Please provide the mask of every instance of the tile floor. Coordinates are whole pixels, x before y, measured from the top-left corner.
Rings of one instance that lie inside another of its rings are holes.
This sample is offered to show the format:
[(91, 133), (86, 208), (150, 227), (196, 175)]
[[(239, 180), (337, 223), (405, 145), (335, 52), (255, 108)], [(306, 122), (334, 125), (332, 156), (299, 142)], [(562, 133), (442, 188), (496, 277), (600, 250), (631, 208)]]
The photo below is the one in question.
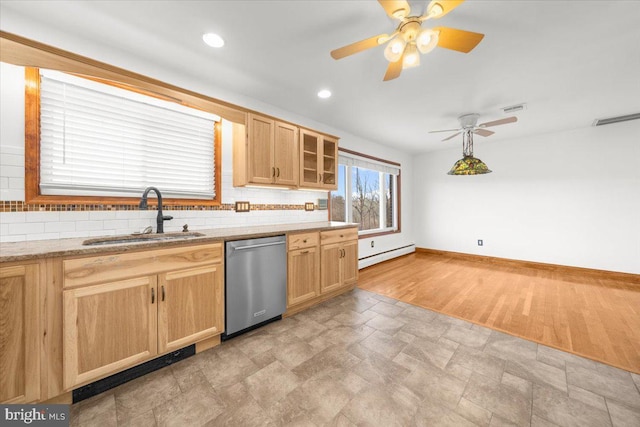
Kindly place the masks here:
[(640, 426), (640, 376), (586, 359), (362, 290), (358, 289), (320, 305), (226, 342), (217, 347), (71, 406), (72, 426), (235, 426), (449, 426)]

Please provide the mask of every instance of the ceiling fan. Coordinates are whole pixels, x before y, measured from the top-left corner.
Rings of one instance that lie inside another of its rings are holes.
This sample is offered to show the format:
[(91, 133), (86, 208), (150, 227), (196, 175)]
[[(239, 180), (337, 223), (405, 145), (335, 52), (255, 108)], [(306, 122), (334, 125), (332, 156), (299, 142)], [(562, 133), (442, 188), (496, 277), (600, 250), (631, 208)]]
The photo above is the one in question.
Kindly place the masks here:
[(456, 129), (452, 129), (431, 131), (428, 133), (451, 132), (457, 132), (441, 141), (448, 141), (466, 131), (485, 137), (487, 137), (496, 133), (485, 128), (511, 123), (517, 122), (517, 117), (513, 116), (493, 121), (477, 124), (479, 114), (474, 113), (470, 114), (466, 114), (459, 117), (460, 127)]
[(378, 0), (390, 18), (401, 21), (392, 34), (382, 34), (333, 50), (330, 55), (336, 60), (388, 42), (384, 52), (385, 57), (389, 62), (383, 81), (391, 80), (398, 77), (403, 69), (418, 66), (420, 61), (420, 53), (428, 53), (437, 46), (465, 53), (470, 52), (483, 39), (484, 34), (477, 33), (446, 27), (422, 28), (422, 22), (431, 19), (441, 18), (461, 4), (465, 0), (432, 0), (428, 5), (424, 14), (419, 16), (411, 15), (410, 6), (406, 0)]

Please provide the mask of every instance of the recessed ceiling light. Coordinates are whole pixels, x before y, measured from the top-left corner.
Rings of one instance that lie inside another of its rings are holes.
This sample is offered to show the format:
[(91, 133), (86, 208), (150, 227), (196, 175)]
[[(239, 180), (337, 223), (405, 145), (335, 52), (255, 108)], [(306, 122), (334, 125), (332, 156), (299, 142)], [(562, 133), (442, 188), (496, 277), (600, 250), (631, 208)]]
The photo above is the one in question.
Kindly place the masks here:
[(322, 89), (324, 90), (320, 90), (317, 94), (318, 97), (321, 98), (325, 99), (331, 97), (332, 94), (331, 91), (330, 91), (326, 89)]
[(224, 46), (224, 41), (221, 36), (218, 35), (214, 33), (207, 33), (202, 36), (204, 42), (208, 45), (215, 48), (219, 48), (223, 46)]

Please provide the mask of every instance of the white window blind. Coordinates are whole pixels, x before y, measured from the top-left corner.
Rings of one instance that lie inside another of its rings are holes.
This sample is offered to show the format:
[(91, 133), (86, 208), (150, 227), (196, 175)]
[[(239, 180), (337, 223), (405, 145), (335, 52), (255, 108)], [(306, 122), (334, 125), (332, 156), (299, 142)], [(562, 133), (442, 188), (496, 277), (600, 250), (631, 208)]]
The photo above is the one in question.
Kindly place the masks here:
[(148, 185), (158, 187), (165, 197), (211, 199), (215, 197), (214, 158), (221, 153), (214, 153), (215, 123), (220, 118), (205, 112), (112, 86), (49, 70), (41, 70), (40, 129), (40, 193), (50, 195), (139, 196)]
[(343, 152), (339, 152), (339, 164), (349, 166), (353, 166), (398, 176), (400, 172), (400, 167), (392, 164), (349, 154)]

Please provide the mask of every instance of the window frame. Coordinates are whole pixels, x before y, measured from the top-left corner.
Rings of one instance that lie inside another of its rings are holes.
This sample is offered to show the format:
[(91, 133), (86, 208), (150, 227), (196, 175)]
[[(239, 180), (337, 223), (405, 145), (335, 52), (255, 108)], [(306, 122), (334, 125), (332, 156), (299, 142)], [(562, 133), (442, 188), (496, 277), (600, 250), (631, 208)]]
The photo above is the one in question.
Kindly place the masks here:
[[(45, 195), (40, 192), (40, 73), (38, 67), (25, 67), (25, 203), (30, 204), (102, 204), (125, 205), (136, 205), (140, 202), (138, 197), (56, 195)], [(184, 205), (215, 206), (221, 205), (222, 196), (221, 191), (221, 171), (222, 161), (221, 142), (222, 134), (220, 120), (214, 124), (214, 165), (215, 197), (211, 199), (163, 198), (163, 206), (180, 206)], [(148, 96), (180, 104), (192, 108), (198, 108), (163, 95), (129, 85), (108, 80), (80, 75), (80, 77), (128, 90)], [(157, 199), (150, 199), (149, 203), (153, 205), (157, 204)]]
[[(382, 228), (367, 230), (358, 230), (358, 238), (362, 239), (388, 235), (396, 234), (401, 232), (401, 176), (402, 172), (400, 163), (380, 158), (344, 148), (338, 146), (338, 151), (347, 154), (364, 158), (394, 166), (399, 169), (398, 173), (395, 177), (396, 189), (394, 197), (396, 208), (396, 228)], [(345, 216), (348, 223), (352, 216), (352, 211), (351, 202), (347, 203), (347, 199), (345, 196)], [(329, 220), (331, 220), (331, 201), (332, 199), (330, 191), (328, 200)], [(346, 176), (351, 170), (349, 166), (345, 165)], [(345, 193), (349, 186), (345, 181)], [(351, 179), (351, 176), (345, 177), (345, 179)], [(340, 166), (339, 161), (337, 166)]]

